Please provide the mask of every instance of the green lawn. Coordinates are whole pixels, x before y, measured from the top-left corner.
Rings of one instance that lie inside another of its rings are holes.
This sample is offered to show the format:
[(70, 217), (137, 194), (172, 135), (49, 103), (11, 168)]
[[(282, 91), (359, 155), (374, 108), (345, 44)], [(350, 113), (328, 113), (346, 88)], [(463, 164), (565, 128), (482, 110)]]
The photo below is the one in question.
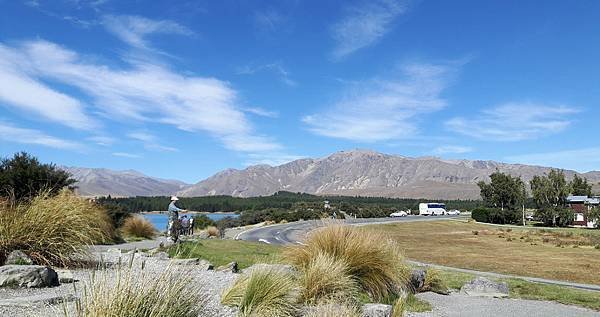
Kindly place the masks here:
[(236, 261), (240, 269), (246, 268), (256, 263), (272, 263), (280, 261), (280, 247), (259, 243), (237, 240), (206, 239), (199, 242), (187, 242), (170, 248), (168, 252), (171, 257), (180, 258), (199, 258), (207, 260), (217, 267), (231, 262)]

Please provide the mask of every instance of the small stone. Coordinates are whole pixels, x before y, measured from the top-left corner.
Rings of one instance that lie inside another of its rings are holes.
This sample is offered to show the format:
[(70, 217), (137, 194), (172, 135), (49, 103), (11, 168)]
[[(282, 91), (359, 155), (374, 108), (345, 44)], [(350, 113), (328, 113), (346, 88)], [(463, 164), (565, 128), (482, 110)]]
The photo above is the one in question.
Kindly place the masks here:
[(57, 269), (55, 270), (58, 275), (59, 281), (61, 284), (72, 283), (76, 282), (77, 281), (74, 277), (72, 271), (63, 269)]
[(424, 287), (426, 276), (426, 271), (424, 270), (418, 269), (414, 269), (411, 274), (410, 285), (412, 289), (416, 292)]
[(238, 265), (235, 261), (219, 267), (214, 270), (221, 272), (225, 272), (238, 273)]
[(59, 281), (57, 273), (50, 267), (34, 265), (8, 265), (4, 266), (0, 266), (0, 287), (25, 287), (30, 288), (59, 286)]
[(8, 254), (5, 265), (32, 265), (33, 263), (32, 259), (26, 254), (23, 251), (19, 250), (15, 250)]
[(390, 317), (392, 313), (392, 307), (391, 305), (379, 304), (365, 304), (362, 308), (363, 313), (362, 317)]
[(460, 293), (465, 294), (471, 296), (494, 297), (499, 298), (504, 298), (509, 296), (509, 288), (507, 282), (494, 282), (486, 278), (482, 277), (478, 277), (466, 284), (461, 288)]

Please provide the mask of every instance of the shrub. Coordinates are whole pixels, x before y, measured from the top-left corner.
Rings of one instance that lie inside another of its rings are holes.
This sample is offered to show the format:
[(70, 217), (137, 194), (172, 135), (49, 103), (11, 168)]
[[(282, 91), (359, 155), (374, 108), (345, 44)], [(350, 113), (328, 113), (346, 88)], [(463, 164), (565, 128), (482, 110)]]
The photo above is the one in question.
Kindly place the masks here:
[(547, 207), (545, 208), (541, 208), (536, 211), (536, 217), (542, 221), (545, 226), (554, 226), (565, 227), (571, 225), (574, 220), (574, 213), (572, 209), (561, 207)]
[(207, 231), (209, 237), (220, 237), (220, 230), (213, 226), (209, 226), (211, 227), (207, 227), (206, 231)]
[(479, 222), (488, 222), (489, 214), (489, 210), (486, 208), (480, 207), (473, 210), (471, 216), (473, 219)]
[(66, 189), (55, 196), (41, 195), (36, 197), (30, 202), (15, 206), (11, 206), (6, 203), (0, 205), (0, 263), (4, 263), (6, 255), (14, 250), (21, 250), (30, 256), (36, 264), (65, 266), (73, 262), (71, 258), (75, 253), (86, 253), (86, 245), (108, 242), (114, 231), (110, 220), (104, 209), (92, 202), (76, 196)]
[(156, 234), (156, 230), (152, 223), (148, 220), (142, 216), (138, 215), (134, 215), (126, 218), (120, 230), (123, 235), (127, 237), (142, 238), (149, 239), (153, 238)]
[(64, 187), (68, 187), (76, 182), (70, 174), (58, 168), (52, 164), (42, 164), (35, 158), (24, 152), (16, 153), (12, 158), (0, 160), (0, 195), (9, 195), (17, 201), (21, 201), (29, 200), (41, 193), (45, 192), (47, 196), (52, 196), (58, 194)]
[(225, 291), (221, 300), (222, 304), (230, 306), (235, 306), (239, 308), (239, 316), (244, 317), (254, 316), (261, 317), (295, 316), (297, 309), (296, 305), (297, 301), (298, 288), (296, 283), (290, 273), (284, 270), (272, 267), (256, 268), (238, 278), (232, 287)]
[(65, 308), (65, 316), (88, 317), (121, 316), (136, 317), (160, 316), (185, 317), (208, 316), (203, 313), (202, 309), (206, 302), (205, 296), (200, 288), (192, 281), (191, 277), (183, 272), (167, 269), (159, 275), (153, 273), (147, 274), (142, 270), (134, 270), (130, 268), (118, 272), (115, 276), (104, 271), (99, 274), (93, 274), (90, 282), (84, 286), (81, 299), (77, 302), (75, 312), (70, 312)]
[(320, 253), (307, 264), (302, 270), (300, 279), (301, 291), (301, 298), (304, 302), (312, 304), (330, 300), (351, 300), (357, 296), (358, 292), (358, 287), (355, 280), (348, 274), (348, 268), (346, 263), (328, 254)]
[(216, 226), (216, 222), (214, 221), (206, 215), (202, 214), (194, 216), (194, 227), (198, 229), (204, 229), (211, 226)]
[(479, 231), (475, 230), (472, 231), (473, 235), (478, 235), (479, 233)]
[(313, 231), (306, 240), (304, 245), (289, 247), (284, 252), (285, 257), (292, 263), (300, 268), (306, 267), (320, 254), (326, 254), (346, 263), (350, 275), (359, 283), (360, 287), (377, 300), (399, 292), (407, 283), (411, 272), (404, 263), (404, 259), (397, 245), (382, 234), (374, 231), (363, 230), (349, 226), (337, 225), (332, 225)]

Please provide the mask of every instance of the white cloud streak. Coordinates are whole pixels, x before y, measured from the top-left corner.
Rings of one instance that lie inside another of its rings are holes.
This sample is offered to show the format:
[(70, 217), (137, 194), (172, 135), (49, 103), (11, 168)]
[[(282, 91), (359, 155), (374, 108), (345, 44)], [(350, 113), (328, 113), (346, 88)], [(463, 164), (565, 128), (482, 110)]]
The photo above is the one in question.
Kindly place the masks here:
[(102, 23), (106, 28), (120, 39), (133, 47), (140, 48), (148, 48), (148, 45), (145, 39), (146, 36), (154, 34), (167, 34), (192, 35), (193, 33), (191, 30), (173, 21), (165, 20), (154, 20), (138, 16), (126, 15), (107, 15), (102, 18)]
[(333, 53), (334, 59), (340, 59), (360, 49), (374, 44), (381, 38), (388, 33), (395, 18), (406, 11), (406, 6), (402, 1), (392, 0), (376, 0), (372, 1), (366, 1), (359, 5), (349, 7), (347, 15), (340, 21), (333, 26), (331, 31), (332, 36), (336, 43)]
[(37, 115), (45, 119), (59, 123), (77, 129), (82, 129), (89, 130), (95, 128), (98, 124), (91, 118), (85, 114), (85, 107), (80, 101), (67, 95), (54, 90), (49, 87), (40, 81), (35, 76), (37, 75), (29, 60), (25, 57), (19, 51), (0, 44), (0, 101), (5, 105), (18, 110)]
[(563, 105), (553, 106), (538, 104), (527, 102), (513, 102), (482, 111), (478, 116), (471, 118), (458, 117), (450, 119), (446, 122), (446, 126), (451, 130), (465, 135), (484, 140), (499, 141), (519, 141), (531, 139), (536, 139), (545, 136), (558, 133), (568, 128), (572, 121), (572, 115), (580, 111), (573, 107)]
[(510, 156), (505, 158), (508, 162), (544, 166), (556, 167), (575, 170), (581, 172), (594, 171), (600, 171), (600, 147), (589, 147), (591, 148), (586, 148), (570, 150), (555, 151), (544, 153), (536, 153)]
[(7, 123), (0, 122), (0, 140), (7, 142), (26, 144), (32, 144), (44, 146), (58, 149), (71, 150), (81, 150), (85, 147), (82, 144), (75, 142), (51, 136), (37, 130), (17, 127)]
[(132, 158), (140, 158), (143, 156), (136, 154), (129, 153), (123, 152), (113, 152), (112, 155), (117, 157)]
[(127, 136), (132, 139), (136, 140), (141, 141), (146, 149), (165, 152), (176, 152), (180, 151), (176, 148), (159, 144), (158, 138), (155, 136), (146, 132), (139, 131), (133, 132), (128, 134)]
[(372, 142), (415, 137), (419, 132), (418, 122), (419, 116), (440, 110), (446, 106), (446, 101), (439, 96), (449, 83), (454, 67), (449, 65), (415, 64), (407, 64), (402, 67), (399, 78), (382, 80), (377, 79), (354, 83), (344, 96), (329, 109), (323, 112), (304, 117), (303, 121), (309, 126), (309, 130), (317, 134), (330, 137), (365, 142)]
[(443, 146), (441, 146), (434, 149), (433, 153), (438, 155), (449, 154), (461, 154), (468, 153), (473, 151), (473, 148), (465, 146), (447, 145)]
[[(7, 55), (22, 56), (22, 67), (11, 73), (0, 72), (0, 78), (8, 85), (0, 85), (0, 97), (22, 108), (32, 108), (49, 118), (67, 125), (79, 128), (90, 128), (93, 121), (83, 114), (83, 108), (77, 100), (41, 85), (38, 78), (49, 79), (78, 89), (91, 99), (94, 107), (111, 119), (128, 122), (133, 121), (155, 124), (165, 124), (174, 126), (179, 129), (192, 132), (207, 132), (222, 141), (225, 147), (234, 151), (249, 152), (279, 150), (281, 146), (269, 138), (256, 133), (240, 106), (236, 91), (227, 83), (214, 78), (184, 75), (175, 72), (163, 65), (157, 65), (149, 61), (140, 60), (128, 61), (131, 66), (118, 68), (91, 62), (77, 53), (50, 42), (38, 40), (24, 43), (16, 47), (10, 48), (2, 45), (2, 57)], [(27, 84), (24, 90), (15, 89), (14, 81), (19, 83), (18, 79)], [(12, 62), (1, 64), (4, 69), (12, 70)], [(37, 97), (28, 99), (27, 93)]]
[(281, 82), (288, 86), (293, 87), (297, 86), (297, 82), (291, 79), (290, 73), (285, 69), (281, 63), (275, 62), (276, 63), (271, 63), (255, 66), (246, 65), (246, 66), (240, 68), (235, 72), (239, 75), (251, 75), (263, 71), (269, 71), (273, 73), (278, 76)]

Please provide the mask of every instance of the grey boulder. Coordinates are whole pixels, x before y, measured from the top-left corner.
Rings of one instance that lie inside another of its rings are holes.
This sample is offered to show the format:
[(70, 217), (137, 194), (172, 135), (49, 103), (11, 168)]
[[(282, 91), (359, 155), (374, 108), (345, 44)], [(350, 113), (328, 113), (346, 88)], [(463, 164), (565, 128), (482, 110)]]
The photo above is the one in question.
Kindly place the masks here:
[(222, 266), (220, 266), (214, 270), (221, 272), (225, 272), (238, 273), (238, 266), (237, 262), (234, 261)]
[(365, 304), (362, 308), (363, 313), (362, 316), (365, 317), (390, 317), (392, 314), (392, 307), (391, 305), (379, 304)]
[(13, 250), (7, 257), (5, 263), (7, 265), (32, 265), (33, 263), (32, 259), (26, 254), (20, 250)]
[(202, 269), (207, 270), (213, 270), (214, 268), (213, 264), (205, 260), (197, 258), (191, 258), (189, 259), (172, 259), (170, 262), (171, 265), (184, 266), (200, 266)]
[(490, 297), (503, 298), (509, 296), (509, 288), (507, 282), (495, 282), (483, 277), (478, 277), (473, 280), (467, 283), (461, 288), (460, 292), (465, 295), (474, 296)]
[(416, 292), (424, 287), (426, 276), (426, 270), (416, 269), (412, 271), (410, 281), (410, 285), (412, 289)]
[(24, 287), (31, 288), (46, 287), (59, 286), (59, 279), (57, 273), (50, 267), (34, 265), (8, 265), (4, 266), (0, 266), (0, 287)]

